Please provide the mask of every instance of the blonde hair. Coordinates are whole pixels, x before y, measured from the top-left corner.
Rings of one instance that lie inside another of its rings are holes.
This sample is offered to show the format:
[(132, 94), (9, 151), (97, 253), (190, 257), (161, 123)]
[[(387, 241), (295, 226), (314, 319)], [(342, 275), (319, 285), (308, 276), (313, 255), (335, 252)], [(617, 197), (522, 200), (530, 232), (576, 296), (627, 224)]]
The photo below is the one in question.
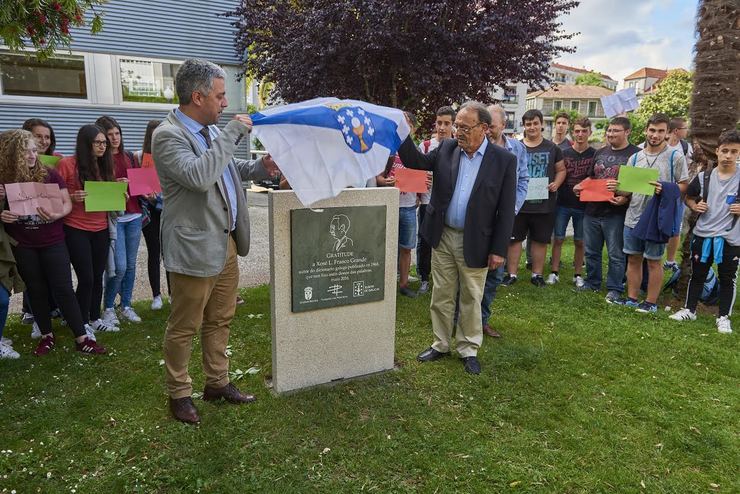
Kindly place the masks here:
[(19, 129), (15, 129), (0, 133), (0, 183), (43, 182), (48, 173), (47, 168), (41, 164), (37, 157), (34, 167), (29, 167), (27, 162), (26, 155), (28, 148), (30, 142), (35, 142), (33, 136), (29, 131)]

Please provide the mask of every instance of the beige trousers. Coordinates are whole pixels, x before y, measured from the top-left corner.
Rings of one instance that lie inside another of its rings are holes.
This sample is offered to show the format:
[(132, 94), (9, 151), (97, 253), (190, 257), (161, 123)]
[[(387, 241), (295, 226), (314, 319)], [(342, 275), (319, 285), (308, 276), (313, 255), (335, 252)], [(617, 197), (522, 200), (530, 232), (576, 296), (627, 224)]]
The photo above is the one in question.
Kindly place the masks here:
[(488, 268), (471, 268), (466, 266), (463, 253), (463, 232), (445, 227), (438, 247), (432, 251), (432, 268), (433, 288), (430, 308), (433, 331), (435, 340), (431, 347), (440, 352), (449, 352), (454, 326), (455, 303), (459, 285), (459, 314), (457, 330), (455, 334), (456, 350), (461, 357), (476, 356), (483, 339), (481, 320), (481, 302)]
[(193, 338), (200, 328), (203, 365), (203, 369), (206, 379), (206, 386), (219, 388), (229, 384), (228, 370), (229, 360), (225, 353), (229, 335), (229, 327), (235, 313), (239, 273), (235, 242), (230, 235), (228, 246), (226, 263), (221, 273), (211, 277), (196, 277), (170, 272), (171, 308), (164, 339), (164, 354), (167, 392), (172, 399), (176, 399), (192, 396), (192, 380), (188, 372), (188, 366), (192, 351)]

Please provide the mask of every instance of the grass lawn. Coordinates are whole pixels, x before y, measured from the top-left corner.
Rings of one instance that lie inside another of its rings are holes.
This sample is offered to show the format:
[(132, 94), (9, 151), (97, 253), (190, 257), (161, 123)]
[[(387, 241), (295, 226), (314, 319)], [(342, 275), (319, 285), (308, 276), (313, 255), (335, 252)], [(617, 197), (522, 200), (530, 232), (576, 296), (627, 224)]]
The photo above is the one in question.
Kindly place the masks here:
[[(256, 404), (240, 407), (196, 401), (203, 420), (198, 428), (169, 419), (164, 391), (161, 347), (167, 311), (149, 312), (147, 303), (136, 306), (146, 322), (98, 338), (111, 351), (109, 356), (92, 358), (76, 355), (69, 330), (59, 329), (56, 349), (48, 357), (34, 358), (30, 329), (12, 316), (5, 334), (13, 339), (21, 360), (0, 362), (0, 492), (86, 493), (177, 492), (241, 493), (246, 492), (739, 492), (737, 469), (739, 463), (738, 319), (734, 335), (718, 335), (711, 315), (701, 315), (696, 323), (673, 323), (662, 310), (654, 317), (607, 305), (602, 294), (575, 293), (570, 282), (572, 271), (565, 269), (559, 286), (536, 289), (527, 282), (500, 289), (491, 324), (505, 335), (501, 340), (486, 339), (480, 353), (483, 375), (467, 376), (457, 358), (419, 365), (414, 356), (430, 344), (429, 295), (413, 300), (398, 297), (396, 355), (401, 367), (395, 372), (275, 398), (263, 383), (271, 368), (269, 298), (267, 286), (243, 291), (248, 303), (238, 309), (231, 336), (231, 371), (259, 368), (258, 374), (242, 373), (236, 385), (259, 396)], [(204, 386), (199, 357), (190, 366), (196, 391)]]

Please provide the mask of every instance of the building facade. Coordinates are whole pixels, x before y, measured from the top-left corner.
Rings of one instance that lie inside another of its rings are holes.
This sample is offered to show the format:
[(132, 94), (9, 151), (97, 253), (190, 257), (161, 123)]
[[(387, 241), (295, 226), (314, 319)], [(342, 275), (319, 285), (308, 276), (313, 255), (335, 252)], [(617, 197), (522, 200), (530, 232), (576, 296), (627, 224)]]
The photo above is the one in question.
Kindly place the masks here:
[(551, 136), (553, 128), (553, 115), (560, 111), (576, 111), (581, 115), (589, 118), (593, 124), (607, 119), (600, 98), (614, 93), (614, 91), (603, 87), (580, 85), (561, 85), (547, 90), (528, 93), (526, 101), (526, 109), (537, 109), (541, 111), (544, 117), (545, 135)]
[(575, 85), (578, 77), (587, 73), (593, 72), (600, 76), (602, 85), (610, 90), (615, 91), (617, 87), (617, 81), (606, 75), (588, 69), (572, 67), (558, 63), (552, 62), (549, 67), (548, 72), (552, 79), (553, 84), (564, 85)]
[(644, 67), (624, 78), (623, 85), (624, 88), (633, 88), (635, 89), (638, 100), (640, 100), (655, 89), (658, 83), (664, 79), (668, 74), (667, 70)]
[(180, 64), (187, 58), (205, 58), (222, 66), (227, 74), (226, 86), (229, 105), (223, 117), (223, 123), (234, 114), (246, 111), (248, 101), (245, 83), (237, 80), (240, 61), (234, 51), (234, 30), (229, 19), (218, 15), (236, 8), (237, 0), (212, 0), (206, 5), (194, 0), (165, 0), (154, 2), (142, 0), (104, 3), (105, 21), (103, 32), (93, 36), (86, 30), (73, 30), (71, 52), (60, 52), (44, 63), (23, 54), (11, 53), (0, 45), (0, 130), (20, 127), (24, 120), (35, 117), (45, 119), (54, 127), (58, 151), (65, 155), (73, 154), (77, 131), (82, 125), (93, 122), (101, 115), (113, 116), (123, 128), (125, 147), (131, 150), (140, 149), (148, 120), (163, 119), (177, 103), (174, 87), (174, 78)]
[(523, 129), (522, 122), (522, 116), (525, 110), (527, 91), (527, 85), (523, 83), (511, 83), (502, 88), (498, 88), (490, 93), (492, 100), (501, 105), (506, 112), (507, 118), (505, 132), (507, 135), (522, 134)]

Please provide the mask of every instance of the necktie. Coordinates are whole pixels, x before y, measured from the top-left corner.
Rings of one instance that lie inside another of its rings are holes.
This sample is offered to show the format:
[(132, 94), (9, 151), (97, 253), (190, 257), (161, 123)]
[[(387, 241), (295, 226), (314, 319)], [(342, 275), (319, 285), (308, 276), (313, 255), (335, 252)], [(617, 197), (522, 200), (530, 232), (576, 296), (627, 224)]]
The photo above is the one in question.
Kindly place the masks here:
[(203, 127), (199, 132), (204, 138), (205, 139), (207, 148), (210, 149), (212, 146), (212, 141), (210, 135), (210, 133), (208, 127)]

